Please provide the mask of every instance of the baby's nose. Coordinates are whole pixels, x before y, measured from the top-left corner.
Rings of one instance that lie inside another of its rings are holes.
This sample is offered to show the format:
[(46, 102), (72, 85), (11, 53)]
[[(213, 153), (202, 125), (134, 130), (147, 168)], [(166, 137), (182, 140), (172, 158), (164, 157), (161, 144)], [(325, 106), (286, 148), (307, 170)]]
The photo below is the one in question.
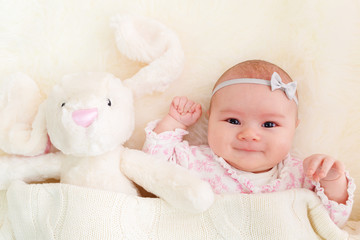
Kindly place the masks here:
[(75, 123), (80, 126), (85, 127), (85, 128), (89, 126), (93, 123), (96, 118), (98, 114), (98, 112), (97, 108), (93, 108), (91, 109), (83, 109), (75, 111), (72, 113), (72, 117)]
[(260, 136), (258, 135), (254, 129), (248, 127), (244, 129), (238, 133), (237, 137), (239, 140), (248, 141), (258, 141), (260, 140)]

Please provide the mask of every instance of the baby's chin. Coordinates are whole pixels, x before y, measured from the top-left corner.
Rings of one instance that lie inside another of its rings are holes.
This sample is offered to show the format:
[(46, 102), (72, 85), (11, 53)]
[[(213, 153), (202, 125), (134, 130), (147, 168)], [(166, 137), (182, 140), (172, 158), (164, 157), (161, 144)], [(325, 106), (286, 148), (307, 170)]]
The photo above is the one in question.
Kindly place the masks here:
[(262, 173), (270, 171), (273, 167), (271, 167), (267, 169), (260, 170), (250, 171), (255, 174), (260, 173)]
[(269, 171), (274, 167), (268, 167), (250, 166), (245, 166), (240, 164), (239, 161), (235, 162), (233, 161), (229, 161), (225, 159), (224, 159), (229, 165), (238, 170), (246, 172), (257, 173), (263, 173)]

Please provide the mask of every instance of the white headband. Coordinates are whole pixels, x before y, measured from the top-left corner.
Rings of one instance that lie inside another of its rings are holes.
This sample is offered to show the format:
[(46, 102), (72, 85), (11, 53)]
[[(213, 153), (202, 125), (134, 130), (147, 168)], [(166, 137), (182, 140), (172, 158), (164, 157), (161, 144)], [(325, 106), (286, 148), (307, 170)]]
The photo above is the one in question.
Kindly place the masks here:
[(221, 83), (213, 90), (212, 95), (212, 96), (220, 89), (227, 86), (235, 84), (247, 83), (256, 84), (260, 84), (270, 86), (272, 91), (279, 89), (285, 92), (286, 96), (291, 100), (294, 100), (297, 105), (298, 101), (296, 97), (296, 92), (297, 82), (291, 82), (286, 84), (282, 82), (282, 80), (280, 76), (277, 72), (273, 72), (272, 76), (270, 81), (261, 79), (247, 78), (233, 79), (225, 81)]

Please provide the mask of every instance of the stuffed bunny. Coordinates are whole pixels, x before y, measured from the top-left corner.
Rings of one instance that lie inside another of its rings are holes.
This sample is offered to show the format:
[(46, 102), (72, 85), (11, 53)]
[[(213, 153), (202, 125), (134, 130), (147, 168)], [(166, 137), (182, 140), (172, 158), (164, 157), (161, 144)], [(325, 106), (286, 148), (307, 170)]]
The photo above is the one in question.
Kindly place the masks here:
[[(182, 71), (184, 58), (180, 43), (174, 32), (158, 22), (142, 17), (116, 15), (111, 24), (115, 29), (117, 45), (120, 51), (131, 59), (149, 63), (130, 79), (122, 81), (109, 73), (97, 72), (76, 73), (67, 75), (56, 85), (41, 104), (40, 91), (33, 80), (24, 74), (18, 73), (11, 76), (3, 82), (0, 94), (0, 149), (8, 154), (0, 157), (0, 186), (5, 189), (13, 180), (21, 180), (29, 182), (40, 181), (50, 178), (59, 179), (63, 183), (120, 192), (133, 195), (138, 195), (134, 182), (163, 199), (176, 208), (197, 212), (205, 211), (213, 202), (214, 196), (210, 185), (179, 166), (157, 159), (138, 150), (130, 149), (122, 146), (130, 137), (134, 129), (134, 115), (133, 94), (137, 97), (157, 91), (163, 91)], [(58, 150), (52, 153), (43, 153), (50, 143)]]

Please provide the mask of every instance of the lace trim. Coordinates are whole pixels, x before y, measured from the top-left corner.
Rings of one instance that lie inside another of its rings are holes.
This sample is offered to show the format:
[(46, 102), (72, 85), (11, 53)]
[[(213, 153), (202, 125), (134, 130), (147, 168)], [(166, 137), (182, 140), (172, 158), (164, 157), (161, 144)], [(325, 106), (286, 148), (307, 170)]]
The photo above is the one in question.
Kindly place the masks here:
[[(253, 185), (249, 179), (236, 173), (232, 166), (227, 163), (222, 157), (215, 157), (216, 161), (218, 161), (223, 168), (228, 172), (231, 177), (247, 188), (247, 193), (263, 193), (279, 191), (280, 190), (285, 190), (286, 186), (284, 189), (280, 188), (282, 187), (281, 182), (285, 179), (290, 178), (290, 170), (289, 163), (292, 159), (289, 154), (286, 159), (280, 163), (279, 162), (278, 168), (280, 173), (277, 179), (274, 180), (267, 184), (260, 187)], [(214, 156), (216, 156), (215, 153)]]
[(351, 177), (350, 176), (348, 171), (345, 171), (345, 175), (348, 181), (348, 189), (347, 187), (348, 198), (345, 204), (340, 203), (340, 204), (335, 201), (331, 200), (330, 201), (326, 195), (325, 194), (323, 186), (322, 188), (319, 182), (312, 181), (312, 183), (315, 187), (316, 193), (320, 198), (323, 205), (330, 207), (331, 206), (335, 206), (341, 210), (348, 210), (349, 207), (352, 207), (354, 200), (354, 194), (356, 187), (355, 183), (353, 178)]

